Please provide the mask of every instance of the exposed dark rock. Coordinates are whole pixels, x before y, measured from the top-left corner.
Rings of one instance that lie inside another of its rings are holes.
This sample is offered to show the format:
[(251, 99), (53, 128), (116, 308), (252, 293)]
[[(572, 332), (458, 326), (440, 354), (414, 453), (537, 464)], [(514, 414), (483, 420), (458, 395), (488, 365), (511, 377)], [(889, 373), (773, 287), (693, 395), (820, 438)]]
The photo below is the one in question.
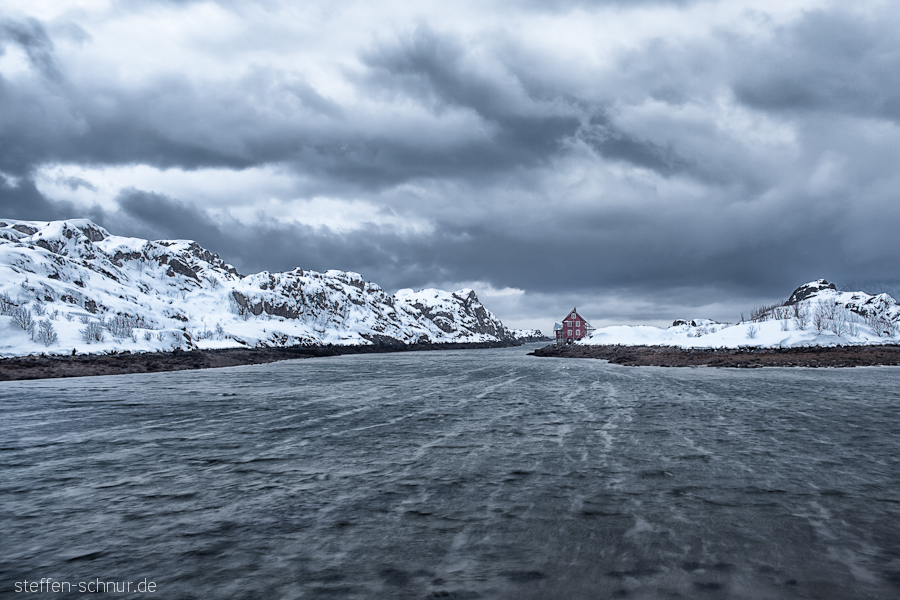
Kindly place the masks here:
[(92, 224), (87, 224), (78, 227), (83, 234), (92, 242), (96, 242), (104, 240), (106, 236), (101, 229), (97, 227)]
[(127, 252), (117, 251), (112, 258), (112, 262), (118, 266), (123, 266), (123, 262), (125, 261), (143, 259), (144, 257), (142, 253), (134, 251)]
[(166, 275), (173, 278), (176, 273), (193, 279), (199, 283), (199, 279), (194, 271), (178, 259), (173, 258), (169, 260), (169, 266)]
[(56, 252), (56, 250), (50, 243), (42, 239), (40, 239), (35, 242), (35, 245), (51, 252)]
[(836, 290), (836, 286), (832, 283), (827, 282), (824, 278), (817, 281), (805, 284), (797, 288), (791, 295), (785, 305), (792, 305), (802, 301), (816, 294), (820, 291), (825, 289)]
[(13, 226), (12, 229), (18, 231), (27, 235), (32, 235), (38, 231), (38, 229), (21, 223)]

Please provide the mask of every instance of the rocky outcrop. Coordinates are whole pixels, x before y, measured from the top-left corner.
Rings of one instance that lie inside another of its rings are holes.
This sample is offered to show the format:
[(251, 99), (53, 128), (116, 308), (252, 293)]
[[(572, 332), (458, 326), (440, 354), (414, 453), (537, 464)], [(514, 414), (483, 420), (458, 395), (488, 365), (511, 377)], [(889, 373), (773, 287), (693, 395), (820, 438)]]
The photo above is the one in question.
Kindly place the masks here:
[(824, 290), (829, 290), (836, 291), (835, 285), (826, 281), (825, 279), (818, 279), (818, 280), (805, 284), (797, 288), (791, 295), (786, 302), (787, 305), (792, 305), (803, 301), (815, 295)]
[(431, 323), (438, 337), (454, 337), (465, 331), (489, 339), (504, 342), (515, 342), (515, 335), (481, 304), (474, 291), (470, 289), (449, 293), (442, 290), (428, 289), (416, 292), (406, 289), (397, 292), (394, 296), (395, 306), (400, 310), (409, 314), (417, 314)]

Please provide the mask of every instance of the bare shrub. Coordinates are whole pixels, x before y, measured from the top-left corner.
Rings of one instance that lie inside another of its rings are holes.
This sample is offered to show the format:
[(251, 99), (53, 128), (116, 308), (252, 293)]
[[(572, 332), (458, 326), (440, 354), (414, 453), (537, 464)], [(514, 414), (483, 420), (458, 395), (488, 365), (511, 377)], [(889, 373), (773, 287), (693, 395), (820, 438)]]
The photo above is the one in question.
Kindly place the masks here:
[(46, 308), (42, 302), (35, 301), (33, 310), (35, 315), (42, 316), (46, 315)]
[(801, 306), (800, 303), (793, 305), (793, 313), (795, 322), (798, 330), (805, 331), (809, 324), (809, 309), (805, 306)]
[(49, 319), (44, 319), (46, 320), (39, 321), (36, 335), (37, 341), (38, 341), (49, 347), (51, 345), (58, 342), (58, 336), (52, 324)]
[(102, 342), (104, 339), (104, 328), (101, 322), (92, 320), (87, 323), (85, 327), (80, 330), (82, 338), (86, 343), (90, 344), (94, 342)]
[(79, 317), (79, 319), (80, 323), (85, 324), (87, 324), (91, 322), (91, 318), (85, 315), (83, 315)]
[(897, 335), (898, 331), (898, 324), (890, 318), (890, 314), (885, 311), (873, 311), (867, 316), (866, 323), (878, 336), (887, 336), (892, 337)]
[(780, 327), (781, 331), (787, 331), (791, 330), (789, 325), (790, 321), (786, 318), (782, 319), (780, 319)]
[(136, 337), (133, 330), (137, 327), (141, 327), (145, 324), (142, 317), (132, 317), (128, 315), (117, 315), (108, 319), (105, 325), (113, 337), (120, 339), (129, 337), (136, 341)]
[(14, 307), (9, 314), (12, 318), (13, 322), (27, 333), (33, 336), (36, 324), (31, 312), (31, 311), (23, 307)]
[(836, 310), (832, 307), (832, 318), (830, 319), (832, 332), (839, 336), (844, 336), (847, 332), (847, 317), (843, 307)]
[(747, 338), (751, 339), (755, 339), (757, 337), (758, 331), (758, 327), (754, 325), (751, 325), (747, 330), (746, 334)]
[(242, 305), (234, 298), (234, 294), (229, 294), (228, 297), (229, 302), (229, 306), (232, 312), (243, 318), (244, 320), (248, 320), (253, 314), (248, 307)]
[(777, 303), (772, 305), (762, 305), (752, 308), (750, 315), (750, 321), (759, 322), (768, 320), (770, 318), (778, 318), (775, 312), (779, 309), (783, 307), (783, 303)]
[(812, 323), (817, 333), (820, 333), (828, 328), (828, 308), (821, 302), (816, 305), (816, 307), (813, 312), (812, 319)]
[(75, 316), (68, 312), (64, 315), (67, 321), (71, 322), (74, 317)]
[(144, 340), (148, 341), (152, 340), (153, 336), (153, 335), (152, 331), (148, 330), (144, 332)]
[(226, 338), (226, 333), (224, 329), (221, 324), (222, 323), (217, 323), (215, 331), (217, 340), (222, 340)]
[(791, 318), (792, 314), (791, 308), (783, 305), (775, 307), (772, 311), (772, 317), (776, 320), (786, 320)]
[(54, 310), (49, 316), (50, 319), (54, 321), (56, 321), (58, 319), (59, 315), (59, 310)]
[(5, 293), (0, 294), (0, 315), (7, 315), (11, 314), (12, 309), (18, 305), (12, 300), (8, 294), (4, 292)]

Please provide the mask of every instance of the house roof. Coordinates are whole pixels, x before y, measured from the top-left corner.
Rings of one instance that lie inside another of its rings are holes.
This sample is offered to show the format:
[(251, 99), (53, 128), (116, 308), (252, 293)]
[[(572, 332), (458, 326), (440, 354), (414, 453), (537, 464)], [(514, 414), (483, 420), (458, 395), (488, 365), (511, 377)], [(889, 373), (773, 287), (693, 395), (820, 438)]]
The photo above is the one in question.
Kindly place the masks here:
[(582, 320), (589, 327), (591, 326), (590, 325), (586, 318), (579, 314), (577, 310), (577, 307), (573, 307), (572, 311), (571, 311), (566, 315), (565, 319), (570, 319), (572, 314), (576, 315), (576, 317)]

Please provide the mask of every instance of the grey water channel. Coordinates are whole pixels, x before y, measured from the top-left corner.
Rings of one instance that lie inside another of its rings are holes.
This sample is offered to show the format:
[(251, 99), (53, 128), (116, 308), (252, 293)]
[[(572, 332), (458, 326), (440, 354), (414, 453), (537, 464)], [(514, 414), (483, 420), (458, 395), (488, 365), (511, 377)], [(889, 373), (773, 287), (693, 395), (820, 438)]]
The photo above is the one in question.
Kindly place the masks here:
[(0, 384), (0, 598), (22, 598), (21, 581), (69, 582), (71, 588), (38, 597), (80, 598), (79, 582), (121, 598), (207, 599), (230, 598), (573, 598), (899, 598), (900, 579), (900, 368), (786, 369), (632, 368), (591, 360), (531, 358), (522, 347), (509, 349), (342, 356), (225, 369)]

